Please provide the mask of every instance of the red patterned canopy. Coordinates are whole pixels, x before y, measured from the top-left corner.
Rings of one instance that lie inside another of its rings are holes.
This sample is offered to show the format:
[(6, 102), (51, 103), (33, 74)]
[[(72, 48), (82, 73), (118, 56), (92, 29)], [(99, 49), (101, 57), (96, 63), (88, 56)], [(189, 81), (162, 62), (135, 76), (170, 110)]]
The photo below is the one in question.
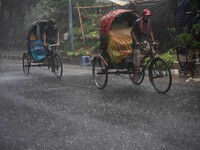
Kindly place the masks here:
[(119, 9), (120, 10), (112, 11), (103, 17), (102, 18), (100, 24), (100, 35), (102, 36), (108, 34), (110, 30), (113, 20), (119, 15), (127, 13), (131, 14), (130, 13), (135, 15), (137, 19), (139, 16), (139, 14), (131, 10), (127, 10)]

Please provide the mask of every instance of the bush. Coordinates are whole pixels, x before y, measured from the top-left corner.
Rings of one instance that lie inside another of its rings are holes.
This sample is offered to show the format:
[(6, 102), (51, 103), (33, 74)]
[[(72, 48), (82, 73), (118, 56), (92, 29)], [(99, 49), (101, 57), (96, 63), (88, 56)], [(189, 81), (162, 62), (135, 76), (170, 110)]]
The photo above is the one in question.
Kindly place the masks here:
[[(168, 52), (161, 54), (156, 54), (156, 57), (160, 57), (162, 59), (168, 64), (170, 68), (173, 68), (173, 63), (176, 59), (175, 60), (176, 56), (175, 51), (173, 51), (172, 47)], [(145, 59), (145, 60), (146, 64), (149, 60), (149, 58)]]
[(193, 38), (192, 34), (190, 33), (185, 29), (186, 30), (182, 33), (178, 35), (176, 35), (174, 39), (176, 47), (177, 46), (184, 46), (188, 49), (192, 49), (190, 48), (192, 47), (195, 40)]
[(197, 37), (199, 36), (200, 30), (200, 26), (199, 24), (195, 24), (194, 27), (194, 34), (190, 33), (186, 28), (183, 33), (176, 35), (175, 32), (175, 28), (171, 28), (167, 30), (171, 33), (170, 34), (171, 37), (174, 41), (174, 46), (176, 47), (180, 46), (184, 46), (187, 50), (190, 55), (189, 57), (192, 59), (195, 59), (196, 55), (196, 51), (200, 52), (200, 42), (198, 38)]
[(87, 49), (83, 48), (82, 48), (74, 52), (67, 51), (67, 53), (66, 51), (67, 56), (78, 57), (86, 55), (90, 55), (91, 54)]
[(176, 59), (175, 60), (176, 56), (176, 55), (172, 48), (169, 50), (169, 51), (163, 54), (159, 55), (157, 53), (157, 56), (166, 61), (166, 62), (169, 66), (171, 69), (173, 67), (173, 63)]

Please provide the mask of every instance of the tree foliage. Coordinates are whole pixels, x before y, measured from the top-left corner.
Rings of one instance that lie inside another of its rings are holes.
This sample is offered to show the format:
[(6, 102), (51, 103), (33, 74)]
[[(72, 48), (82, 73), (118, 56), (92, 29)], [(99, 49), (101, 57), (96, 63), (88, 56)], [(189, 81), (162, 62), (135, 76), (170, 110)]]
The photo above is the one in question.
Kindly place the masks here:
[[(0, 30), (2, 34), (0, 36), (0, 41), (1, 45), (10, 47), (11, 46), (18, 47), (24, 45), (29, 24), (34, 21), (40, 19), (44, 19), (55, 18), (57, 21), (57, 25), (60, 33), (62, 34), (68, 32), (68, 25), (69, 27), (68, 18), (68, 0), (0, 0), (0, 20), (1, 26)], [(89, 18), (82, 18), (85, 32), (86, 36), (96, 37), (98, 35), (99, 21), (97, 17), (95, 9), (86, 9), (88, 10), (81, 9), (81, 15), (83, 16), (87, 15)], [(77, 9), (73, 9), (75, 8), (78, 1), (79, 6), (88, 6), (95, 5), (95, 0), (89, 0), (85, 1), (81, 0), (71, 0), (72, 4), (73, 24), (75, 36), (81, 37), (80, 25), (78, 13)], [(81, 46), (81, 42), (77, 42), (77, 46)], [(6, 46), (2, 44), (7, 43)]]
[[(45, 0), (41, 2), (41, 3), (44, 8), (44, 11), (49, 11), (48, 16), (45, 17), (48, 18), (54, 18), (57, 20), (57, 24), (61, 37), (63, 33), (69, 32), (68, 10), (68, 0), (61, 0), (57, 1), (53, 0)], [(80, 9), (81, 16), (83, 27), (84, 33), (86, 38), (88, 37), (93, 38), (97, 38), (99, 34), (99, 30), (100, 18), (97, 13), (97, 9)], [(77, 50), (84, 49), (83, 46), (83, 41), (81, 40), (82, 36), (81, 26), (80, 23), (78, 11), (75, 7), (77, 7), (77, 2), (79, 6), (79, 7), (84, 6), (100, 5), (95, 2), (95, 0), (86, 0), (88, 1), (79, 0), (73, 1), (75, 0), (71, 0), (72, 4), (73, 25), (74, 39), (75, 50), (76, 51)], [(97, 44), (98, 40), (95, 41), (92, 39), (86, 41), (84, 46), (90, 49), (94, 49), (94, 44)], [(62, 36), (61, 39), (61, 43), (64, 43), (65, 50), (70, 50), (69, 45), (70, 45), (68, 40), (67, 42), (62, 41)]]
[[(0, 18), (0, 22), (1, 26), (0, 31), (2, 34), (1, 33), (0, 40), (1, 46), (6, 42), (8, 44), (3, 46), (12, 46), (10, 45), (17, 46), (21, 43), (20, 42), (16, 40), (21, 40), (23, 35), (24, 37), (23, 31), (25, 19), (26, 14), (30, 11), (32, 7), (36, 6), (36, 4), (40, 1), (38, 0), (31, 0), (33, 1), (27, 0), (1, 0), (0, 3), (0, 12), (1, 10)], [(3, 36), (6, 35), (8, 36)]]

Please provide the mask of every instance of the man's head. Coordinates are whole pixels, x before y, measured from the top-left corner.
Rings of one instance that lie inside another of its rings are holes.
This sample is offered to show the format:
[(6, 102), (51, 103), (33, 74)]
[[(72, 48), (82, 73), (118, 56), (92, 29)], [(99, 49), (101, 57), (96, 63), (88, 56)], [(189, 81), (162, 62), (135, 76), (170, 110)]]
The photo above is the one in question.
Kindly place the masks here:
[(56, 20), (53, 18), (52, 18), (48, 20), (48, 22), (50, 26), (54, 26), (56, 24)]
[(149, 9), (144, 9), (143, 12), (143, 16), (142, 16), (144, 21), (147, 22), (148, 22), (149, 18), (150, 20), (151, 13)]

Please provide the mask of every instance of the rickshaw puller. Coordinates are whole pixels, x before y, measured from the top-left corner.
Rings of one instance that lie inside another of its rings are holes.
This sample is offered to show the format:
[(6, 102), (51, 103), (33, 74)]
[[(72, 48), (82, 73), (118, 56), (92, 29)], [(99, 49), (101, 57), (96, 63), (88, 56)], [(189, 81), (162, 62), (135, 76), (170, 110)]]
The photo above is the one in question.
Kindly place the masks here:
[[(44, 41), (44, 45), (46, 48), (48, 43), (50, 45), (54, 44), (58, 44), (58, 45), (60, 44), (59, 37), (59, 33), (57, 29), (56, 22), (57, 21), (53, 18), (48, 20), (48, 24), (49, 25), (45, 26), (44, 31), (44, 36), (43, 34)], [(55, 72), (55, 66), (53, 54), (56, 52), (50, 51), (47, 47), (47, 53), (49, 53), (52, 59), (51, 60), (52, 68), (52, 72)]]
[(133, 63), (134, 61), (133, 68), (133, 82), (137, 83), (138, 81), (138, 79), (136, 71), (137, 67), (141, 65), (141, 61), (144, 61), (144, 58), (141, 58), (140, 45), (141, 42), (146, 41), (150, 41), (151, 38), (152, 43), (155, 43), (152, 30), (151, 29), (150, 18), (151, 14), (150, 10), (144, 8), (142, 17), (141, 17), (135, 21), (135, 22), (132, 29), (131, 34), (133, 38), (132, 48), (134, 49), (133, 56)]

